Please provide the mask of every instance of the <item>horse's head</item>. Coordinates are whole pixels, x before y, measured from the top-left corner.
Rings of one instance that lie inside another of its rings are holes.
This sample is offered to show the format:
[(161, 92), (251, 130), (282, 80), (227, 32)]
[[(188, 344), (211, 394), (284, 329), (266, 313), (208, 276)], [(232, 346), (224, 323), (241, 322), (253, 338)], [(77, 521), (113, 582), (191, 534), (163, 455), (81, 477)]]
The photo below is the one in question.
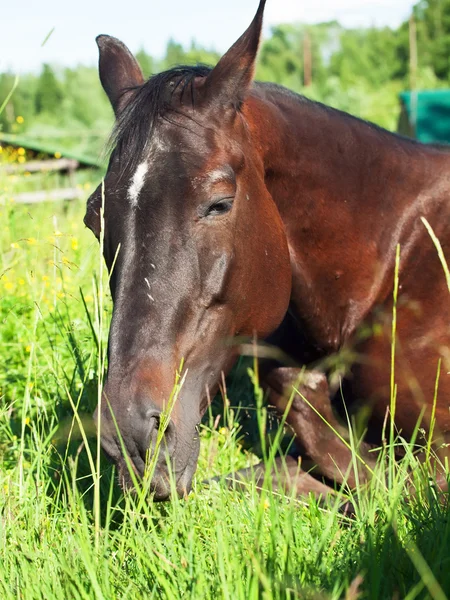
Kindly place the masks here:
[(268, 336), (281, 322), (287, 309), (292, 284), (288, 248), (280, 216), (267, 189), (262, 156), (252, 137), (253, 124), (245, 112), (246, 100), (251, 87), (262, 22), (263, 0), (251, 25), (214, 68), (178, 68), (155, 76), (145, 83), (136, 61), (121, 41), (105, 36), (98, 37), (100, 79), (116, 113), (115, 145), (103, 185), (89, 198), (85, 222), (104, 243), (104, 255), (109, 271), (114, 308), (109, 338), (109, 367), (101, 408), (101, 441), (106, 452), (118, 465), (122, 486), (131, 484), (123, 448), (138, 476), (143, 476), (147, 456), (155, 447), (162, 414), (167, 412), (177, 370), (183, 365), (183, 385), (173, 406), (165, 432), (151, 487), (158, 499), (169, 497), (167, 455), (181, 494), (188, 490), (196, 467), (199, 444), (196, 429), (223, 372), (228, 372), (237, 356), (231, 340), (236, 336)]

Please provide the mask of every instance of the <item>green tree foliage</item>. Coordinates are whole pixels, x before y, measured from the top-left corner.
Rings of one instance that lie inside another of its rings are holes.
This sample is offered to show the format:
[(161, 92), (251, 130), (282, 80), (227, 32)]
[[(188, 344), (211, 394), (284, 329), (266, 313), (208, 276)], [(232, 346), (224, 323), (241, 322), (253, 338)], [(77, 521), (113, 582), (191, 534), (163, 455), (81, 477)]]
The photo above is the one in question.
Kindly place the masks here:
[(112, 114), (109, 102), (98, 84), (98, 72), (96, 68), (90, 68), (81, 66), (75, 69), (66, 69), (63, 76), (62, 83), (64, 91), (64, 108), (63, 113), (71, 115), (72, 119), (88, 127), (101, 122), (109, 121)]
[(153, 57), (146, 52), (144, 48), (142, 48), (136, 53), (136, 57), (141, 67), (143, 74), (146, 79), (150, 77), (151, 75), (155, 73), (156, 69), (156, 63)]
[(202, 64), (210, 66), (214, 66), (219, 61), (220, 57), (220, 53), (213, 50), (207, 49), (197, 45), (193, 40), (190, 47), (187, 51), (186, 51), (183, 58), (183, 62), (186, 64)]
[(162, 69), (168, 69), (177, 65), (185, 63), (185, 52), (181, 44), (177, 43), (172, 39), (170, 39), (167, 45), (166, 50), (166, 54), (162, 62)]
[[(27, 75), (20, 78), (18, 86), (9, 101), (4, 110), (0, 115), (0, 129), (7, 132), (18, 131), (24, 128), (32, 119), (35, 113), (35, 108), (36, 78), (32, 75)], [(0, 74), (0, 105), (6, 97), (7, 98), (14, 86), (16, 77), (11, 72)], [(23, 125), (17, 123), (17, 118), (25, 124)]]
[(181, 44), (177, 43), (173, 40), (169, 40), (166, 49), (166, 55), (158, 66), (160, 71), (161, 70), (169, 69), (180, 64), (188, 65), (203, 64), (210, 66), (214, 66), (218, 61), (220, 57), (220, 54), (213, 50), (209, 50), (199, 46), (193, 41), (189, 49), (185, 50)]
[[(433, 80), (433, 76), (439, 80), (448, 84), (450, 80), (450, 0), (420, 0), (414, 7), (413, 11), (417, 32), (417, 49), (419, 60), (419, 79), (421, 74), (425, 81)], [(409, 23), (405, 22), (396, 30), (398, 59), (400, 67), (400, 74), (406, 76), (408, 72), (409, 52)]]
[(419, 52), (423, 57), (423, 62), (427, 67), (432, 67), (435, 73), (438, 78), (448, 80), (450, 73), (450, 0), (421, 0), (415, 7), (414, 12), (417, 23), (418, 43), (418, 48)]
[(273, 28), (271, 37), (262, 45), (257, 75), (259, 79), (271, 81), (280, 84), (289, 80), (292, 88), (298, 89), (302, 86), (303, 76), (302, 43), (304, 28), (297, 27), (292, 25), (281, 25)]
[(305, 51), (310, 53), (311, 64), (314, 79), (321, 84), (326, 77), (326, 70), (325, 66), (328, 61), (329, 53), (336, 35), (336, 23), (311, 26), (299, 24), (289, 24), (272, 27), (271, 36), (262, 45), (257, 75), (259, 79), (273, 82), (284, 85), (296, 91), (300, 91), (304, 83), (304, 67)]
[(50, 65), (44, 64), (41, 74), (37, 82), (37, 86), (35, 94), (35, 106), (37, 114), (44, 112), (53, 113), (57, 113), (61, 108), (61, 103), (64, 97), (64, 93), (62, 87)]
[[(398, 50), (398, 36), (394, 30), (387, 28), (379, 29), (371, 28), (367, 30), (351, 30), (343, 31), (340, 37), (340, 49), (332, 55), (330, 63), (330, 73), (340, 78), (341, 82), (346, 88), (363, 81), (375, 88), (388, 82), (400, 78), (406, 74), (405, 65), (400, 58)], [(409, 56), (404, 56), (403, 61), (407, 61)]]

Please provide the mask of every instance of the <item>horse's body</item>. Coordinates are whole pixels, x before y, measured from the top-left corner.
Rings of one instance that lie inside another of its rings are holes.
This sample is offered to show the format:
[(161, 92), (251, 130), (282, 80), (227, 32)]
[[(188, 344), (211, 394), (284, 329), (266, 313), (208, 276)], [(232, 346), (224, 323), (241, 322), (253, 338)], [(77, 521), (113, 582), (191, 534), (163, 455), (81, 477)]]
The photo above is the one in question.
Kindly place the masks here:
[[(373, 421), (384, 422), (390, 395), (391, 359), (391, 327), (396, 247), (401, 249), (397, 330), (399, 338), (396, 371), (398, 401), (397, 416), (402, 419), (401, 430), (411, 436), (423, 405), (433, 401), (439, 356), (445, 357), (449, 343), (450, 308), (449, 293), (436, 249), (422, 221), (422, 216), (429, 220), (444, 249), (444, 254), (450, 255), (450, 154), (390, 133), (345, 114), (286, 92), (274, 86), (257, 86), (248, 102), (247, 120), (256, 123), (259, 134), (254, 134), (257, 145), (263, 148), (267, 187), (281, 216), (289, 247), (293, 277), (290, 310), (302, 335), (303, 344), (287, 339), (289, 350), (303, 364), (311, 356), (330, 355), (349, 345), (364, 357), (363, 364), (356, 364), (348, 389), (353, 400), (374, 399)], [(438, 405), (439, 425), (450, 432), (450, 414), (447, 400), (450, 386), (448, 357), (438, 382), (443, 401)], [(362, 325), (376, 330), (363, 340)], [(289, 339), (295, 336), (292, 327), (285, 334)], [(305, 348), (304, 335), (311, 345)]]
[[(301, 367), (349, 348), (356, 357), (343, 375), (345, 400), (350, 410), (362, 405), (372, 408), (367, 437), (379, 442), (391, 396), (391, 329), (396, 248), (400, 245), (395, 376), (397, 387), (395, 425), (409, 439), (420, 418), (427, 429), (435, 392), (438, 364), (442, 359), (436, 415), (437, 446), (450, 439), (449, 389), (449, 293), (436, 249), (420, 217), (426, 217), (442, 244), (445, 255), (450, 256), (450, 155), (438, 149), (424, 146), (270, 84), (251, 84), (265, 2), (261, 2), (253, 24), (212, 71), (192, 68), (174, 70), (144, 82), (137, 63), (120, 41), (99, 37), (101, 80), (117, 114), (116, 143), (105, 182), (105, 258), (110, 269), (117, 258), (110, 282), (115, 305), (110, 334), (108, 379), (100, 413), (102, 441), (106, 451), (117, 461), (124, 483), (129, 482), (112, 412), (137, 475), (143, 474), (147, 451), (154, 446), (158, 425), (173, 385), (175, 372), (184, 359), (185, 380), (165, 436), (180, 494), (189, 487), (197, 460), (196, 426), (223, 372), (228, 372), (238, 353), (229, 338), (246, 335), (269, 339), (296, 360)], [(339, 479), (350, 464), (349, 450), (308, 406), (297, 398), (288, 417), (304, 453), (314, 460), (324, 476)], [(272, 390), (271, 400), (282, 410), (300, 370), (269, 362), (264, 369), (266, 383)], [(323, 375), (303, 391), (334, 425), (333, 396)], [(97, 190), (88, 203), (86, 223), (100, 237), (101, 191)], [(160, 458), (152, 487), (159, 498), (168, 497), (165, 457)], [(314, 480), (305, 480), (301, 490), (316, 489)]]

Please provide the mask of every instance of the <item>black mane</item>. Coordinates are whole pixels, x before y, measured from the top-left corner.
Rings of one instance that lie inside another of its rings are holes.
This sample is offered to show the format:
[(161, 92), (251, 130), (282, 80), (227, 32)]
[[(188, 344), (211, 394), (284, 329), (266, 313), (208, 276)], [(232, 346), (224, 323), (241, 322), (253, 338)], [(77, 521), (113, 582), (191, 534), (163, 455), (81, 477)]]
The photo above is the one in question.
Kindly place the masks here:
[[(207, 77), (212, 68), (202, 65), (190, 66), (182, 65), (152, 76), (146, 82), (139, 86), (124, 91), (132, 93), (131, 98), (117, 119), (108, 144), (108, 149), (113, 151), (119, 158), (122, 172), (129, 172), (136, 169), (160, 119), (170, 120), (169, 113), (179, 111), (173, 104), (173, 96), (176, 91), (181, 88), (181, 98), (187, 95), (191, 106), (195, 106), (195, 88), (192, 81), (197, 77)], [(410, 145), (418, 145), (418, 141), (386, 130), (371, 122), (366, 121), (316, 101), (311, 100), (284, 87), (273, 83), (254, 82), (257, 86), (270, 92), (286, 96), (297, 102), (302, 102), (333, 115), (363, 124), (378, 132), (382, 135)], [(440, 147), (431, 144), (430, 147), (448, 152), (448, 147)]]
[(118, 117), (109, 141), (108, 148), (118, 154), (121, 165), (126, 171), (135, 169), (141, 158), (153, 133), (158, 120), (166, 118), (169, 112), (176, 110), (172, 105), (172, 99), (175, 92), (181, 87), (181, 98), (189, 90), (191, 106), (195, 103), (193, 80), (197, 77), (206, 77), (212, 69), (203, 65), (195, 66), (179, 66), (155, 75), (143, 84), (124, 91), (132, 93), (132, 97)]

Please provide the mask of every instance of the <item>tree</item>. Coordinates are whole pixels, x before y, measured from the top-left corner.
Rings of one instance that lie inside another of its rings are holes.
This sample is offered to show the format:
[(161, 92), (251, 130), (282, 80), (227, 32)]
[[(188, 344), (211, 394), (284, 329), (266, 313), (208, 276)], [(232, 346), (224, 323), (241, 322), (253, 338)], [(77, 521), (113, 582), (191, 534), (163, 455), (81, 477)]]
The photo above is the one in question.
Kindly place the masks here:
[(87, 127), (98, 127), (98, 124), (106, 120), (110, 121), (112, 113), (110, 104), (99, 83), (98, 73), (96, 68), (79, 66), (74, 69), (66, 69), (64, 72), (64, 77), (62, 89), (64, 97), (63, 106), (63, 111), (66, 115), (65, 120), (74, 119)]
[(286, 24), (278, 25), (272, 28), (270, 38), (264, 41), (261, 49), (257, 77), (262, 80), (275, 82), (287, 86), (296, 91), (301, 91), (304, 82), (305, 38), (307, 36), (310, 49), (313, 82), (314, 81), (320, 85), (326, 78), (326, 72), (325, 63), (328, 57), (329, 49), (333, 47), (337, 24), (333, 22), (310, 26), (302, 24)]
[[(420, 0), (413, 8), (417, 32), (417, 43), (419, 70), (426, 70), (433, 72), (441, 81), (448, 81), (450, 77), (450, 0)], [(404, 67), (403, 71), (406, 76), (408, 70), (409, 50), (408, 20), (397, 30), (398, 42), (398, 55)]]
[(156, 71), (155, 66), (155, 62), (152, 56), (150, 56), (142, 47), (136, 54), (136, 58), (142, 70), (145, 79), (149, 78)]
[(49, 113), (56, 113), (60, 108), (61, 103), (64, 97), (63, 90), (52, 69), (49, 64), (44, 64), (41, 74), (38, 80), (35, 98), (35, 105), (37, 114), (44, 112)]
[(184, 63), (185, 52), (181, 44), (178, 43), (171, 39), (168, 42), (166, 49), (165, 57), (163, 60), (163, 69), (168, 69), (173, 67)]
[[(19, 82), (3, 111), (0, 115), (0, 129), (6, 132), (21, 130), (28, 125), (34, 115), (34, 111), (36, 84), (36, 78), (32, 75), (24, 75), (19, 78)], [(15, 84), (15, 77), (11, 72), (0, 74), (0, 106), (9, 95)]]
[(387, 27), (380, 29), (374, 28), (342, 31), (340, 38), (340, 48), (332, 55), (330, 63), (330, 73), (338, 77), (344, 86), (352, 86), (359, 81), (365, 81), (374, 88), (405, 74), (405, 57), (401, 60), (399, 56), (398, 37), (396, 32)]

